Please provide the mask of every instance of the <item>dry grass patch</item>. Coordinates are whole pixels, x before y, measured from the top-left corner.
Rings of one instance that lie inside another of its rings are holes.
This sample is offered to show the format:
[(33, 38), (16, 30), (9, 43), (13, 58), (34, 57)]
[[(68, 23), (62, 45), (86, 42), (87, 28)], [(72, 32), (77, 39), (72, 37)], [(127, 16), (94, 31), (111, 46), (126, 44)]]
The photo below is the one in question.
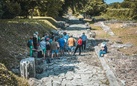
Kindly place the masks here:
[(121, 42), (125, 44), (126, 43), (132, 43), (133, 45), (132, 47), (128, 48), (122, 48), (118, 50), (128, 55), (137, 54), (137, 27), (133, 27), (121, 28), (122, 24), (123, 23), (116, 23), (114, 24), (107, 24), (107, 26), (109, 26), (116, 36), (111, 36), (104, 31), (103, 31), (101, 27), (97, 26), (93, 25), (95, 24), (90, 24), (91, 28), (92, 26), (92, 31), (96, 32), (97, 35), (96, 36), (97, 39), (107, 39), (113, 42)]
[(93, 25), (95, 24), (90, 24), (91, 27), (93, 32), (95, 32), (97, 34), (96, 37), (97, 38), (104, 38), (105, 39), (110, 38), (109, 34), (108, 34), (104, 31), (103, 31), (101, 27), (97, 26)]
[(120, 40), (124, 43), (128, 43), (126, 42), (130, 43), (129, 42), (136, 46), (137, 46), (137, 27), (121, 28), (120, 25), (121, 24), (109, 24), (110, 27), (115, 34), (120, 38), (122, 39)]
[(133, 54), (137, 54), (137, 27), (131, 27), (121, 28), (122, 23), (117, 23), (115, 24), (109, 24), (109, 26), (112, 30), (118, 37), (119, 38), (121, 39), (122, 43), (132, 43), (133, 45), (133, 47), (129, 48), (128, 47), (128, 51), (126, 48), (119, 49), (120, 51), (124, 53), (129, 55)]

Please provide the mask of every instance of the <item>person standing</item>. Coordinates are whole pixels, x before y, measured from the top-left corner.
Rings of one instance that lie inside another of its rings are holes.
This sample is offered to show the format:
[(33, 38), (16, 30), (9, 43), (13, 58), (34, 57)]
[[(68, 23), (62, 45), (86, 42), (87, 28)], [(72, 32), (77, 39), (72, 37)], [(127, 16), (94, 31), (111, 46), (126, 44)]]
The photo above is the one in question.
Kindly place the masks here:
[(62, 34), (59, 40), (58, 38), (58, 42), (60, 47), (60, 51), (61, 55), (64, 55), (65, 45), (65, 39), (64, 41)]
[(36, 33), (37, 43), (37, 49), (38, 49), (40, 44), (40, 40), (41, 40), (39, 36), (39, 34), (36, 30), (35, 35)]
[(79, 55), (81, 55), (81, 51), (82, 43), (82, 38), (80, 36), (77, 42), (77, 45), (73, 55), (75, 55), (76, 52), (79, 47)]
[(41, 48), (43, 52), (43, 56), (45, 60), (46, 48), (46, 44), (44, 36), (43, 38), (42, 36), (40, 44), (40, 48)]
[(66, 43), (68, 40), (69, 36), (65, 31), (63, 34), (63, 37)]
[(49, 43), (50, 38), (47, 38), (46, 41), (46, 50), (48, 58), (50, 55), (50, 49), (51, 51), (50, 45), (50, 41)]
[(38, 49), (37, 45), (38, 45), (37, 35), (35, 34), (33, 34), (33, 41), (34, 49), (38, 50), (36, 49)]
[(72, 54), (72, 53), (74, 50), (74, 48), (76, 41), (73, 37), (72, 34), (68, 40), (68, 45), (69, 49), (68, 49), (70, 54)]
[(32, 58), (33, 50), (33, 37), (29, 37), (31, 38), (28, 40), (27, 46), (29, 47), (30, 51), (30, 55)]
[(87, 37), (83, 31), (82, 37), (81, 35), (82, 41), (82, 50), (85, 50), (86, 49), (86, 45)]
[(59, 45), (56, 39), (54, 38), (51, 44), (51, 57), (52, 59), (55, 53), (58, 58), (58, 51)]

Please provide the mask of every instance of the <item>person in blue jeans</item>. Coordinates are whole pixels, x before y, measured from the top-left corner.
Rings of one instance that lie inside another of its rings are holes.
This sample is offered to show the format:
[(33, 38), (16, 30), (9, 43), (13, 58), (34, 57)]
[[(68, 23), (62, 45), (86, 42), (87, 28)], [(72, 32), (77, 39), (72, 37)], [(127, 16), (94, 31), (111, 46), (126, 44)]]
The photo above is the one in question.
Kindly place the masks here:
[(87, 37), (83, 31), (82, 37), (81, 35), (82, 41), (82, 50), (85, 50), (86, 49), (86, 45)]

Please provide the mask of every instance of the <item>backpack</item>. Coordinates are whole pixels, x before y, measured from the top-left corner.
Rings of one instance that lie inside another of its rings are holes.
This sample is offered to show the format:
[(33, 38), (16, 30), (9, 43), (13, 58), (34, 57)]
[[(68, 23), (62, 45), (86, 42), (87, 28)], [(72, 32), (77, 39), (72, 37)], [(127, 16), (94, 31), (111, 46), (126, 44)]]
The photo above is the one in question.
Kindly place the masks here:
[(31, 45), (31, 41), (30, 39), (27, 43), (27, 45), (29, 48), (32, 44)]

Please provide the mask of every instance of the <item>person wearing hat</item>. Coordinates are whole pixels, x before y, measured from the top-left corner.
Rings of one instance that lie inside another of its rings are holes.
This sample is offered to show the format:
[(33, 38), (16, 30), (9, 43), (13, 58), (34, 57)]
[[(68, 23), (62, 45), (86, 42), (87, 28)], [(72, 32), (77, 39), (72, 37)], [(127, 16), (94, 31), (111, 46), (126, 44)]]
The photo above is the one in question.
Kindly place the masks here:
[(81, 55), (81, 50), (82, 42), (82, 38), (80, 36), (77, 42), (77, 45), (73, 55), (75, 55), (76, 52), (79, 47), (79, 55)]

